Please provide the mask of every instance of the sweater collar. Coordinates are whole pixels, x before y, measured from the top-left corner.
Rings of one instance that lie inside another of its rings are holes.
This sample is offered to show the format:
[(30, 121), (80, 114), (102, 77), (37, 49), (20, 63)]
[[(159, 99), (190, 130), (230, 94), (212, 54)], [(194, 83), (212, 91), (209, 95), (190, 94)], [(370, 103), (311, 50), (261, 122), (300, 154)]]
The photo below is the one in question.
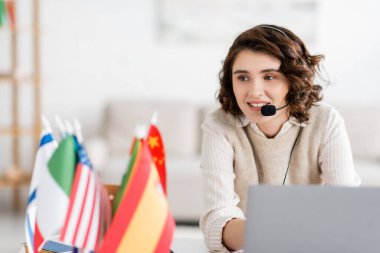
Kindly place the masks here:
[[(250, 124), (250, 120), (244, 115), (243, 115), (238, 118), (240, 119), (236, 121), (236, 125), (239, 127), (245, 127)], [(304, 122), (300, 123), (294, 116), (291, 116), (288, 121), (287, 121), (284, 123), (288, 122), (292, 124), (297, 126), (306, 127), (307, 123), (308, 122)]]

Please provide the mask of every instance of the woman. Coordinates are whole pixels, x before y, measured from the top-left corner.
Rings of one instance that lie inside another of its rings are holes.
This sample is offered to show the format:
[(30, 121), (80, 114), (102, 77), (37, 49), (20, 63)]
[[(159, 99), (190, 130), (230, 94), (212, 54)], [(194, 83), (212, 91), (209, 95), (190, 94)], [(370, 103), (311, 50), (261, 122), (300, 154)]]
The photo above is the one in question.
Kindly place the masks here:
[(292, 185), (297, 184), (326, 184), (344, 186), (359, 186), (360, 180), (354, 170), (353, 161), (349, 142), (342, 118), (333, 108), (320, 102), (322, 87), (313, 83), (323, 55), (310, 55), (303, 42), (293, 33), (282, 27), (271, 25), (259, 25), (242, 33), (236, 39), (229, 50), (220, 73), (220, 88), (218, 96), (221, 108), (210, 114), (202, 125), (203, 135), (201, 168), (204, 180), (206, 193), (206, 210), (200, 221), (206, 244), (211, 252), (228, 252), (242, 249), (246, 206), (246, 198), (249, 185), (258, 184)]

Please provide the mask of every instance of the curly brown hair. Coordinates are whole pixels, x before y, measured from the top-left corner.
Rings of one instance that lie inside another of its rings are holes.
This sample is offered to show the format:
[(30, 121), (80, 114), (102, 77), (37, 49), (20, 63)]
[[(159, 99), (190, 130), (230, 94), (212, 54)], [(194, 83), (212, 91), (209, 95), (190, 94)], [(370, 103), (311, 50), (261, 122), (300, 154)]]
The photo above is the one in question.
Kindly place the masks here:
[(237, 37), (230, 48), (228, 53), (223, 63), (223, 67), (219, 73), (220, 86), (217, 97), (222, 106), (223, 110), (232, 114), (237, 117), (243, 114), (239, 107), (234, 94), (232, 86), (232, 66), (239, 52), (246, 49), (267, 54), (273, 56), (281, 61), (280, 71), (284, 74), (288, 81), (289, 85), (289, 91), (286, 97), (287, 102), (289, 105), (289, 113), (301, 122), (307, 121), (309, 117), (308, 109), (317, 102), (322, 100), (322, 86), (318, 84), (313, 84), (316, 73), (320, 70), (320, 61), (325, 57), (322, 55), (311, 55), (308, 51), (301, 39), (288, 29), (279, 26), (271, 25), (259, 25), (244, 32)]

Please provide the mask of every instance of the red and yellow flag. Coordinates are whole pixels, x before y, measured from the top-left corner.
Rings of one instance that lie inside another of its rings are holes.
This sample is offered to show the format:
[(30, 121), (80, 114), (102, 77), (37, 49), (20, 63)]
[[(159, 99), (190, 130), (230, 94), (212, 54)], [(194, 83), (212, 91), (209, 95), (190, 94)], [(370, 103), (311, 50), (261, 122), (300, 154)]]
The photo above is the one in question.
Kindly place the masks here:
[(99, 252), (103, 253), (124, 252), (154, 252), (161, 253), (170, 252), (170, 247), (175, 226), (175, 223), (170, 211), (168, 203), (162, 189), (154, 163), (146, 141), (142, 140), (138, 151), (140, 154), (136, 156), (136, 167), (132, 170), (122, 198), (117, 211), (101, 246)]
[(121, 185), (119, 189), (114, 202), (112, 211), (113, 215), (117, 212), (120, 203), (122, 199), (125, 195), (126, 189), (129, 182), (129, 180), (133, 171), (135, 171), (138, 165), (138, 161), (140, 160), (141, 152), (142, 149), (140, 148), (141, 144), (141, 140), (136, 138), (134, 138), (133, 143), (133, 145), (130, 152), (131, 156), (128, 165), (127, 169), (123, 176)]
[(151, 124), (147, 138), (148, 143), (153, 159), (154, 162), (158, 172), (161, 183), (162, 186), (166, 196), (167, 193), (166, 180), (166, 164), (164, 146), (162, 138), (160, 133), (157, 127), (153, 124)]

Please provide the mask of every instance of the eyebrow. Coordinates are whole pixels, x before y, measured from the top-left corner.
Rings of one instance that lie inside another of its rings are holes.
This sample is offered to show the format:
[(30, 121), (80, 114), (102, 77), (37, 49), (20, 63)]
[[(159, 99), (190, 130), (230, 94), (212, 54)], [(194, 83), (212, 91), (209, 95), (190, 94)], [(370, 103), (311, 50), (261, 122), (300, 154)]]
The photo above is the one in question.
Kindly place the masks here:
[[(277, 69), (273, 69), (274, 68), (270, 69), (265, 69), (260, 71), (260, 73), (276, 72), (279, 72), (280, 74), (281, 71)], [(236, 70), (232, 73), (235, 74), (240, 74), (242, 73), (247, 74), (250, 72), (246, 70), (238, 70), (240, 69)]]

